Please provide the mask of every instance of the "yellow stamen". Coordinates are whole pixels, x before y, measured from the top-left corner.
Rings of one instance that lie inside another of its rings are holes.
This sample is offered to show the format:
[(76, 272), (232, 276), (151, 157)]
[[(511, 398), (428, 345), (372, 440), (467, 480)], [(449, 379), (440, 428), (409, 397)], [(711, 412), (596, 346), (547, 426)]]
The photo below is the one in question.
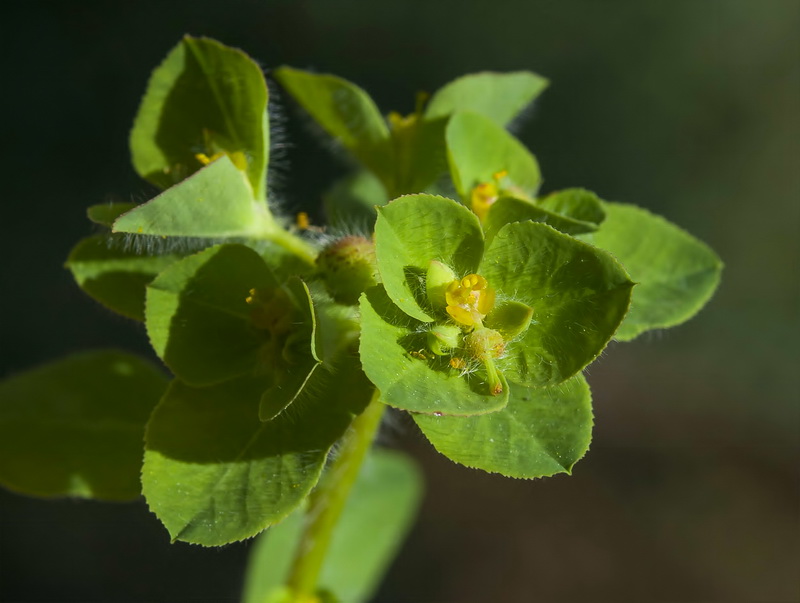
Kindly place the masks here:
[(494, 307), (495, 292), (488, 287), (488, 283), (484, 277), (476, 274), (470, 274), (459, 280), (455, 280), (448, 285), (445, 292), (445, 298), (447, 303), (446, 311), (456, 322), (469, 327), (482, 324), (482, 320)]
[(307, 212), (299, 212), (296, 217), (296, 225), (298, 229), (303, 230), (308, 230), (311, 224), (309, 217)]

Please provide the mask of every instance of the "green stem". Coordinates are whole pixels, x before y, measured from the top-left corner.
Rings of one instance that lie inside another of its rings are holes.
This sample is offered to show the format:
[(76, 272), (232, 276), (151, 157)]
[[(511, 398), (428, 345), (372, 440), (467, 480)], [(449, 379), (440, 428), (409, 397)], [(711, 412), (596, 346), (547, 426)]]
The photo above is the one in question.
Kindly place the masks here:
[(299, 237), (276, 225), (275, 229), (270, 231), (265, 237), (272, 241), (300, 258), (311, 266), (315, 266), (316, 253), (312, 246)]
[(309, 603), (317, 600), (314, 595), (317, 589), (318, 580), (333, 533), (363, 462), (377, 432), (385, 407), (379, 400), (379, 393), (377, 389), (364, 412), (355, 418), (339, 450), (338, 454), (318, 486), (309, 498), (310, 503), (306, 515), (303, 533), (297, 548), (287, 584), (291, 589), (296, 603)]

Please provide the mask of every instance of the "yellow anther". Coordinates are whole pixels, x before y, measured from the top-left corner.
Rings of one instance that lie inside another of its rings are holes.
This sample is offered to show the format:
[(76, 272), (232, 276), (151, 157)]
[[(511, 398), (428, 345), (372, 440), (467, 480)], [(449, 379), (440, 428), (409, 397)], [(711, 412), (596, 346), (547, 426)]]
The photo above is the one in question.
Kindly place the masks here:
[(205, 166), (222, 157), (227, 155), (236, 168), (244, 172), (247, 168), (247, 160), (245, 155), (243, 152), (239, 151), (228, 153), (224, 151), (213, 153), (210, 157), (204, 153), (196, 153), (195, 157), (199, 162)]
[(484, 277), (476, 274), (470, 274), (459, 280), (455, 280), (449, 284), (445, 292), (445, 296), (447, 304), (446, 311), (455, 321), (465, 326), (480, 325), (482, 320), (493, 308), (495, 298), (494, 291), (488, 287), (488, 283)]
[(503, 178), (507, 177), (509, 173), (508, 170), (503, 169), (493, 174), (493, 179), (496, 181), (502, 180)]
[(301, 230), (305, 230), (309, 229), (310, 225), (311, 225), (309, 217), (307, 212), (299, 212), (296, 217), (296, 224), (297, 228)]

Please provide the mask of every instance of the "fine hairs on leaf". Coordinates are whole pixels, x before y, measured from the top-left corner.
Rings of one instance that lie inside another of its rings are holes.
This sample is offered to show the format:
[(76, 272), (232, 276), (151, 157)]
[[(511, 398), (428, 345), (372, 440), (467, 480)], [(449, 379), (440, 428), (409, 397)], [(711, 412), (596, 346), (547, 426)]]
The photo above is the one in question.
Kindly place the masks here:
[[(112, 350), (74, 355), (0, 382), (0, 484), (22, 495), (127, 500), (143, 495), (168, 539), (216, 547), (258, 536), (246, 577), (245, 603), (367, 603), (411, 526), (421, 493), (420, 472), (411, 458), (398, 450), (412, 420), (435, 450), (459, 465), (522, 480), (570, 473), (589, 448), (594, 421), (587, 373), (608, 346), (683, 323), (700, 311), (718, 287), (723, 264), (712, 249), (677, 226), (636, 206), (609, 202), (576, 186), (539, 198), (542, 176), (535, 156), (512, 134), (534, 113), (534, 104), (549, 82), (532, 72), (483, 72), (458, 78), (418, 101), (414, 113), (382, 113), (366, 91), (339, 77), (282, 66), (271, 70), (269, 87), (262, 67), (243, 52), (211, 39), (185, 36), (154, 71), (136, 114), (130, 144), (135, 170), (162, 191), (150, 202), (93, 205), (87, 213), (97, 234), (79, 241), (65, 263), (81, 289), (115, 313), (143, 322), (154, 352), (173, 374), (170, 381), (147, 361)], [(320, 143), (353, 169), (319, 196), (320, 208), (294, 215), (289, 206), (293, 185), (306, 176), (290, 168), (288, 151), (295, 118), (317, 133)], [(307, 214), (327, 216), (327, 224), (312, 224)]]

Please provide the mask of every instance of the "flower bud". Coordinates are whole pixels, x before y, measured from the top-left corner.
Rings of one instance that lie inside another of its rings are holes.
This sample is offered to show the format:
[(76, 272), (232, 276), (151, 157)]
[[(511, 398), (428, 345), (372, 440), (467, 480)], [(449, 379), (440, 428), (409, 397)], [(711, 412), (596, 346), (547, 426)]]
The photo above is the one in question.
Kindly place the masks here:
[(325, 248), (316, 259), (317, 267), (329, 293), (339, 303), (350, 305), (356, 304), (361, 293), (379, 282), (374, 243), (370, 240), (361, 236), (349, 236), (338, 240)]

